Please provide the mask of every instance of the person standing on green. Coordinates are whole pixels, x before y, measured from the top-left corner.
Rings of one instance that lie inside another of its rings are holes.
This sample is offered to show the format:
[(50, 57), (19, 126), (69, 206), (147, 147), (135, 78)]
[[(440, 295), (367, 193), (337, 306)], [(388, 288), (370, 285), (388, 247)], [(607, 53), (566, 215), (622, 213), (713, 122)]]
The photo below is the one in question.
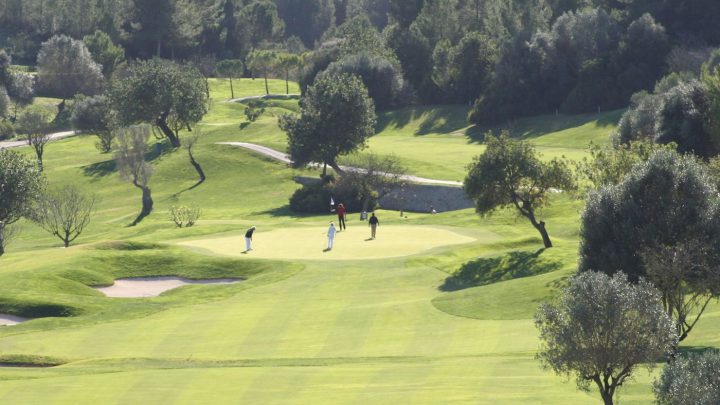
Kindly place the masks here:
[(371, 239), (375, 240), (376, 236), (376, 232), (377, 228), (379, 225), (379, 221), (374, 212), (372, 214), (369, 220), (369, 225), (371, 229)]

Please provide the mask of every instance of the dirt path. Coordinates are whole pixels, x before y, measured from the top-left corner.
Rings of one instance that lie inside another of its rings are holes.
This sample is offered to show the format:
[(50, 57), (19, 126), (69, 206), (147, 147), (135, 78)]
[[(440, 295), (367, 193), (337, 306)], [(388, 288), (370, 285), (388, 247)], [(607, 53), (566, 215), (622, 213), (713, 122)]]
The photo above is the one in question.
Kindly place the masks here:
[[(292, 163), (290, 156), (285, 153), (263, 146), (255, 144), (242, 142), (221, 142), (217, 144), (239, 147), (247, 149), (271, 158), (288, 164)], [(457, 187), (462, 186), (462, 182), (435, 179), (431, 179), (409, 175), (405, 175), (400, 177), (406, 181), (419, 184), (455, 186)], [(355, 167), (343, 166), (339, 166), (346, 171), (360, 171), (364, 170)], [(314, 166), (319, 166), (319, 164), (315, 164)]]
[[(4, 141), (0, 142), (0, 149), (7, 148), (13, 148), (20, 147), (28, 145), (26, 141), (22, 140), (18, 140), (14, 141)], [(50, 140), (54, 141), (77, 135), (75, 131), (64, 131), (60, 132), (54, 133), (50, 135)]]

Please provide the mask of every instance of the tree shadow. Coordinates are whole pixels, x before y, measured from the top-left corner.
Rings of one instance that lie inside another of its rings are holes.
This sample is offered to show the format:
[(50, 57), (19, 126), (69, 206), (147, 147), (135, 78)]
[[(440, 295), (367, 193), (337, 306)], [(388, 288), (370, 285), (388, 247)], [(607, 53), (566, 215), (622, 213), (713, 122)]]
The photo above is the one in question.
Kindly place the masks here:
[(704, 346), (680, 346), (677, 350), (678, 354), (683, 356), (694, 355), (702, 355), (707, 353), (712, 352), (718, 351), (718, 349), (714, 347)]
[(282, 217), (287, 218), (307, 218), (317, 216), (317, 214), (303, 214), (297, 213), (291, 210), (289, 204), (287, 204), (282, 206), (262, 211), (258, 211), (251, 214), (254, 215), (269, 215), (278, 218)]
[(103, 177), (111, 174), (116, 172), (117, 168), (115, 160), (110, 160), (87, 165), (82, 167), (83, 172), (85, 176), (94, 177)]
[(616, 126), (625, 110), (615, 110), (599, 113), (593, 113), (573, 115), (548, 115), (525, 118), (510, 121), (503, 124), (491, 126), (487, 125), (475, 125), (469, 128), (464, 132), (470, 143), (483, 143), (488, 132), (497, 133), (506, 130), (510, 133), (511, 137), (518, 139), (531, 139), (551, 133), (558, 132), (592, 123), (600, 127)]
[(447, 292), (460, 290), (472, 287), (481, 286), (514, 279), (533, 276), (555, 271), (563, 265), (560, 261), (546, 259), (541, 257), (544, 248), (533, 253), (529, 252), (516, 251), (492, 258), (480, 258), (463, 264), (455, 274), (445, 279), (439, 290)]
[(420, 136), (431, 134), (447, 134), (459, 131), (468, 127), (467, 114), (467, 108), (455, 106), (451, 106), (446, 108), (427, 110), (425, 119), (422, 122), (416, 134)]

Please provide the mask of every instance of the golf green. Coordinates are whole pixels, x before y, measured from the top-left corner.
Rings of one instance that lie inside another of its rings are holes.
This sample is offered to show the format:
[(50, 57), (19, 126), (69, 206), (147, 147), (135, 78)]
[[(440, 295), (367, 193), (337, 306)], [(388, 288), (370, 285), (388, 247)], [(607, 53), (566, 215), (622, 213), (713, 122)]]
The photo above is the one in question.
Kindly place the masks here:
[(253, 250), (245, 255), (245, 239), (243, 234), (217, 238), (207, 238), (181, 242), (181, 246), (197, 249), (219, 255), (248, 257), (268, 259), (303, 260), (351, 260), (376, 259), (408, 256), (425, 252), (430, 250), (449, 246), (475, 242), (475, 238), (463, 235), (446, 228), (430, 226), (407, 226), (401, 225), (379, 226), (376, 240), (370, 240), (370, 228), (363, 223), (350, 225), (346, 230), (336, 233), (333, 251), (326, 251), (328, 226), (297, 227), (275, 229), (265, 232), (259, 229), (254, 235)]

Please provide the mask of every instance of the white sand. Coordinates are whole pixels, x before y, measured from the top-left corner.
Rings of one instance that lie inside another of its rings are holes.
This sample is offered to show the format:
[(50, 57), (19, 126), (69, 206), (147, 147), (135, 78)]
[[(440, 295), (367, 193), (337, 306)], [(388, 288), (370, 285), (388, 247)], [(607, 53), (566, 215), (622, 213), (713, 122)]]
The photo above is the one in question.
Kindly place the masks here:
[(112, 286), (106, 287), (96, 287), (95, 289), (103, 293), (108, 297), (121, 298), (134, 298), (155, 297), (159, 296), (163, 292), (187, 285), (203, 285), (226, 284), (231, 284), (243, 281), (239, 279), (190, 280), (178, 277), (153, 277), (151, 278), (142, 278), (120, 279), (116, 280)]
[(25, 318), (4, 314), (0, 314), (0, 326), (9, 326), (24, 322), (28, 320), (29, 319)]

